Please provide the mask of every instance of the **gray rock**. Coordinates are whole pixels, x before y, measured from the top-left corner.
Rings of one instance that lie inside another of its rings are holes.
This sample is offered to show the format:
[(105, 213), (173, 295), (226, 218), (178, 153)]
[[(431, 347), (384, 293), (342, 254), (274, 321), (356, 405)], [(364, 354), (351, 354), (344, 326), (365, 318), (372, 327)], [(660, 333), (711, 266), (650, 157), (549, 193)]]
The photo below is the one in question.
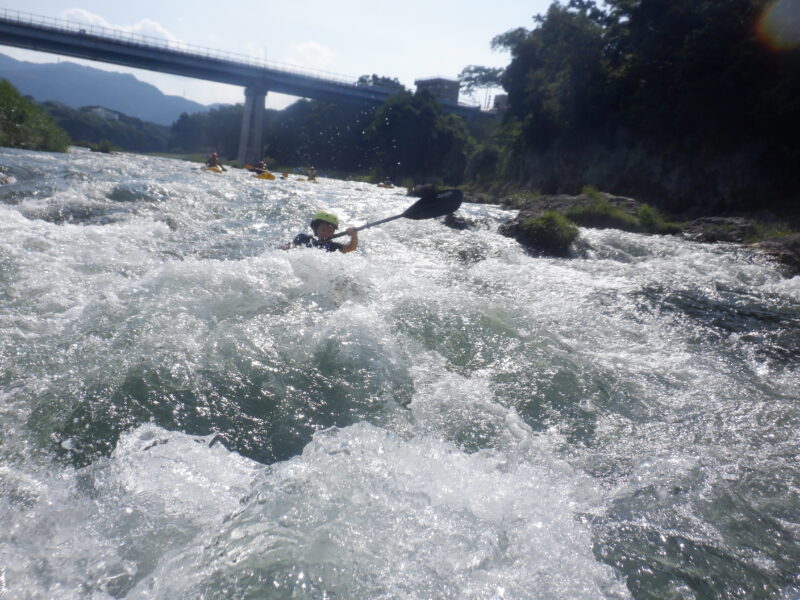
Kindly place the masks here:
[(696, 241), (707, 242), (726, 242), (745, 243), (758, 234), (758, 224), (753, 220), (742, 217), (704, 217), (685, 223), (683, 230), (684, 236)]
[(772, 257), (781, 264), (783, 273), (788, 277), (800, 275), (800, 232), (782, 237), (769, 239), (752, 245), (756, 248), (764, 252)]

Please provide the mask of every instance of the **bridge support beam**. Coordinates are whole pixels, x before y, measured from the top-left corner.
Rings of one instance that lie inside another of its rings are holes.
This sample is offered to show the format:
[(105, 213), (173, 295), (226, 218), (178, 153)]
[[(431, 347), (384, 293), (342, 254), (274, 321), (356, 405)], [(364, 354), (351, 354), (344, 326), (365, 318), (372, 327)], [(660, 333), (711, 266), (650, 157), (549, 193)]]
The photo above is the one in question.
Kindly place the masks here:
[(245, 88), (245, 100), (244, 111), (241, 129), (237, 160), (240, 165), (253, 164), (262, 159), (262, 144), (263, 120), (267, 90), (250, 86)]

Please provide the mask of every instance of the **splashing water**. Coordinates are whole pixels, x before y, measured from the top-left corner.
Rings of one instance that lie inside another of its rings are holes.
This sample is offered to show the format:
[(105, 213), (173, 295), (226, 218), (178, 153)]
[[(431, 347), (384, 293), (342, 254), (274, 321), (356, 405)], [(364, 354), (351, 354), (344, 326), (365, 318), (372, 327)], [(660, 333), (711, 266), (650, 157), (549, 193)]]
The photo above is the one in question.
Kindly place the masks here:
[(800, 593), (800, 466), (797, 462), (800, 376), (800, 279), (782, 279), (772, 264), (746, 249), (604, 230), (581, 230), (589, 252), (574, 260), (533, 258), (495, 230), (510, 214), (496, 208), (465, 204), (461, 211), (482, 226), (457, 232), (438, 221), (397, 221), (363, 232), (358, 252), (343, 256), (309, 249), (279, 250), (320, 209), (335, 212), (347, 227), (400, 213), (412, 203), (402, 192), (348, 181), (259, 180), (233, 168), (224, 174), (201, 172), (184, 162), (130, 155), (48, 154), (2, 149), (0, 159), (14, 178), (0, 193), (0, 598), (660, 598), (797, 598)]

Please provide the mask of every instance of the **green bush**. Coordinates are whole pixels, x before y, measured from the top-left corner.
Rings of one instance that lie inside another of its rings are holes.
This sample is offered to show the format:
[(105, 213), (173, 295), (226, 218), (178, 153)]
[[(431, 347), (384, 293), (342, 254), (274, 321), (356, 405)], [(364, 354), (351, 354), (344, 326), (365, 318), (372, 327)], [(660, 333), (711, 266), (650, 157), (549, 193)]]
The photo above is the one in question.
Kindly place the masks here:
[(0, 80), (0, 145), (25, 149), (63, 152), (67, 150), (70, 142), (69, 136), (53, 122), (51, 118), (42, 110), (30, 101), (22, 97), (16, 89), (6, 80)]
[(661, 213), (657, 209), (646, 204), (642, 204), (637, 211), (636, 217), (638, 218), (641, 230), (649, 233), (672, 234), (680, 233), (682, 229), (680, 225), (676, 223), (666, 221)]
[(585, 195), (594, 200), (599, 201), (605, 200), (602, 194), (598, 189), (593, 186), (589, 185), (584, 185), (581, 190), (581, 194)]
[(579, 235), (578, 228), (560, 213), (553, 211), (546, 211), (541, 218), (526, 219), (521, 225), (521, 231), (524, 242), (528, 245), (558, 254), (566, 254), (570, 246)]
[(578, 225), (603, 229), (608, 228), (619, 229), (627, 231), (638, 232), (642, 231), (639, 219), (612, 204), (605, 198), (596, 200), (592, 203), (570, 208), (564, 212), (568, 218)]

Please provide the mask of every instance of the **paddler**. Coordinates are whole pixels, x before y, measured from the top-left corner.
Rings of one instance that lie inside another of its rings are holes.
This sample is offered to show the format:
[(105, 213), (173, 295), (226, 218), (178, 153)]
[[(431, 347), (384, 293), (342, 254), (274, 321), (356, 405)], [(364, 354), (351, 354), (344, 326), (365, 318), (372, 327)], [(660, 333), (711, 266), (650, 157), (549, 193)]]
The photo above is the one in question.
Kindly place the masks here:
[(221, 163), (219, 159), (218, 153), (212, 152), (209, 157), (205, 163), (207, 167), (218, 167), (224, 171), (227, 171)]
[(335, 242), (329, 239), (335, 232), (339, 225), (338, 217), (334, 214), (319, 210), (312, 218), (310, 225), (314, 236), (303, 233), (297, 234), (292, 242), (281, 247), (283, 249), (289, 249), (295, 247), (315, 247), (331, 252), (339, 251), (343, 253), (348, 253), (356, 250), (358, 243), (358, 234), (356, 229), (351, 227), (344, 231), (350, 238), (349, 242), (345, 244)]

